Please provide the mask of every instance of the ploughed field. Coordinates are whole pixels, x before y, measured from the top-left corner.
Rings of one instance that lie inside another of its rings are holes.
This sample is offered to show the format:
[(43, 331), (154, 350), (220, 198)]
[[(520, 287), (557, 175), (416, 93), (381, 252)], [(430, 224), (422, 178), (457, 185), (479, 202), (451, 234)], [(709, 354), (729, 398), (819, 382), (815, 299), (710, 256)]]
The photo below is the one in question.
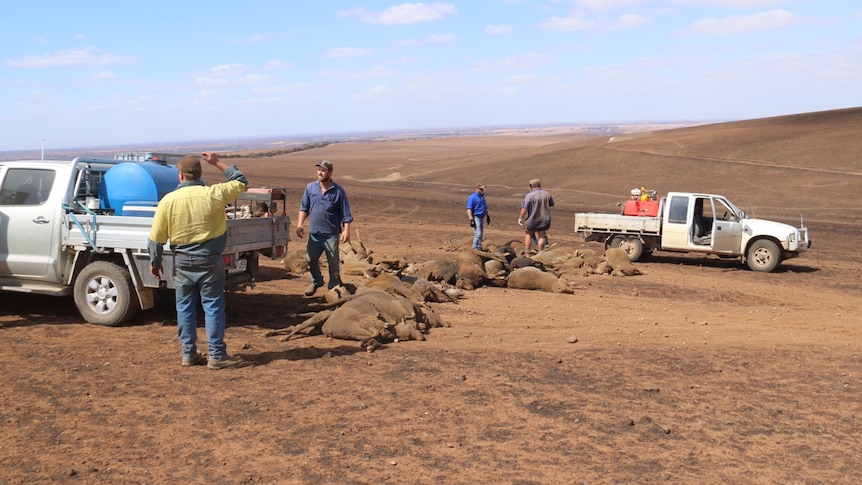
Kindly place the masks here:
[[(720, 193), (756, 216), (798, 225), (801, 213), (814, 241), (812, 251), (768, 274), (749, 271), (736, 260), (659, 253), (637, 267), (645, 274), (631, 277), (589, 276), (578, 280), (574, 295), (485, 287), (469, 292), (458, 302), (432, 306), (451, 326), (430, 330), (426, 341), (389, 344), (369, 354), (356, 343), (317, 336), (281, 342), (265, 333), (302, 321), (290, 315), (321, 299), (301, 296), (309, 279), (287, 275), (278, 261), (264, 261), (260, 280), (253, 290), (228, 295), (228, 348), (250, 362), (245, 368), (215, 372), (202, 367), (181, 368), (172, 304), (165, 296), (156, 310), (139, 314), (130, 325), (110, 329), (82, 323), (70, 300), (0, 293), (0, 424), (0, 483), (473, 483), (490, 479), (503, 483), (858, 483), (862, 478), (858, 416), (862, 415), (860, 313), (862, 202), (855, 194), (861, 177), (860, 109), (614, 137), (583, 137), (566, 130), (493, 136), (340, 144), (275, 157), (234, 159), (255, 185), (286, 186), (295, 203), (288, 211), (293, 220), (303, 186), (314, 178), (314, 161), (327, 158), (335, 164), (334, 178), (347, 189), (356, 219), (354, 233), (373, 251), (418, 262), (449, 255), (440, 246), (471, 234), (463, 205), (476, 182), (485, 183), (492, 221), (485, 242), (495, 245), (523, 237), (516, 223), (519, 202), (530, 178), (540, 178), (557, 201), (550, 237), (558, 245), (601, 249), (572, 233), (575, 211), (615, 212), (632, 187)], [(305, 243), (293, 237), (293, 250)]]

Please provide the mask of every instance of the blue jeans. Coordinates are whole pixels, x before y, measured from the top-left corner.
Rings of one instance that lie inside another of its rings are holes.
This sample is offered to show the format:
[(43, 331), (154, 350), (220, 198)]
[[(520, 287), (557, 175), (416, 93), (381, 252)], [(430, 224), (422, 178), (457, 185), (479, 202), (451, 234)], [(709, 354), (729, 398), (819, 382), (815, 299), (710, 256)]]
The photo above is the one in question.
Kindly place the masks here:
[(182, 357), (193, 357), (197, 352), (197, 310), (199, 302), (205, 314), (205, 323), (210, 359), (222, 360), (228, 357), (224, 340), (226, 324), (225, 313), (225, 266), (221, 255), (205, 256), (174, 254), (174, 272), (178, 333), (182, 348)]
[(306, 259), (309, 266), (313, 284), (318, 287), (322, 287), (324, 282), (319, 262), (321, 256), (325, 251), (329, 274), (329, 281), (328, 288), (331, 289), (341, 284), (340, 273), (339, 235), (331, 236), (324, 236), (309, 234), (307, 245)]
[(474, 215), (473, 220), (475, 223), (473, 243), (473, 248), (479, 250), (483, 250), (482, 239), (483, 241), (484, 223), (485, 215), (479, 216)]

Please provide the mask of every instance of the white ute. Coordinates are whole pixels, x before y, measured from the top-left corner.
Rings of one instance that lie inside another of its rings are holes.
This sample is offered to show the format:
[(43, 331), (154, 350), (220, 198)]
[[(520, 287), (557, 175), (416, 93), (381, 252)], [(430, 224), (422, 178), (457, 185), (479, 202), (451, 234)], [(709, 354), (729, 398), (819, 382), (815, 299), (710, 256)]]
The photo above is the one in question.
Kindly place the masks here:
[(655, 250), (712, 254), (724, 257), (738, 257), (753, 271), (773, 272), (784, 259), (797, 257), (811, 247), (808, 229), (802, 225), (798, 228), (787, 224), (760, 219), (749, 218), (747, 214), (722, 195), (678, 192), (671, 192), (659, 200), (637, 200), (633, 190), (632, 199), (626, 202), (622, 214), (577, 213), (575, 217), (575, 231), (582, 235), (585, 241), (598, 241), (604, 243), (605, 247), (618, 247), (626, 251), (632, 261), (645, 257)]
[[(113, 326), (127, 321), (140, 309), (154, 307), (154, 290), (160, 288), (174, 289), (171, 252), (165, 247), (164, 276), (160, 281), (150, 275), (147, 242), (158, 199), (177, 186), (176, 168), (163, 162), (126, 162), (108, 159), (78, 158), (70, 161), (20, 161), (0, 162), (0, 290), (59, 296), (71, 294), (81, 315), (90, 323)], [(285, 212), (285, 191), (281, 189), (250, 189), (236, 200), (259, 204), (265, 200), (271, 213), (267, 217), (227, 218), (227, 244), (224, 254), (228, 289), (254, 284), (260, 254), (275, 258), (283, 257), (287, 249), (290, 221)]]

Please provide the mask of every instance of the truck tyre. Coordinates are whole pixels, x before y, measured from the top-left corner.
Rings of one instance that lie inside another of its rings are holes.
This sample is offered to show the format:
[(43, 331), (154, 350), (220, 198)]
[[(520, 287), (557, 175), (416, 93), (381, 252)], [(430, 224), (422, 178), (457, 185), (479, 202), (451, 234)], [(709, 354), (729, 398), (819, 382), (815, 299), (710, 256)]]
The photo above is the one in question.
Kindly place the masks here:
[(750, 246), (747, 253), (746, 262), (749, 268), (754, 271), (771, 272), (781, 263), (781, 253), (777, 244), (770, 240), (766, 239), (760, 239), (753, 242)]
[(609, 247), (619, 248), (625, 251), (631, 261), (636, 261), (640, 259), (644, 253), (642, 241), (638, 237), (622, 236), (615, 236), (611, 241)]
[(75, 304), (83, 318), (90, 323), (108, 326), (116, 326), (129, 320), (137, 313), (139, 306), (130, 275), (126, 269), (113, 263), (105, 261), (96, 261), (84, 267), (75, 282), (73, 293)]

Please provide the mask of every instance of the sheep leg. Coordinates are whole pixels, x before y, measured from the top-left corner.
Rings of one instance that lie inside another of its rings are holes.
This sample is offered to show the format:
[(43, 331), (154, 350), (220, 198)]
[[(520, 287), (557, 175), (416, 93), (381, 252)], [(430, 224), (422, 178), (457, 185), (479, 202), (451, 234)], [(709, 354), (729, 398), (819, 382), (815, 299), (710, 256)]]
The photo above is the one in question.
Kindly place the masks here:
[(289, 327), (289, 332), (278, 340), (280, 341), (287, 341), (298, 333), (304, 330), (313, 328), (324, 323), (332, 312), (330, 311), (324, 311), (316, 314), (310, 318), (299, 324)]

